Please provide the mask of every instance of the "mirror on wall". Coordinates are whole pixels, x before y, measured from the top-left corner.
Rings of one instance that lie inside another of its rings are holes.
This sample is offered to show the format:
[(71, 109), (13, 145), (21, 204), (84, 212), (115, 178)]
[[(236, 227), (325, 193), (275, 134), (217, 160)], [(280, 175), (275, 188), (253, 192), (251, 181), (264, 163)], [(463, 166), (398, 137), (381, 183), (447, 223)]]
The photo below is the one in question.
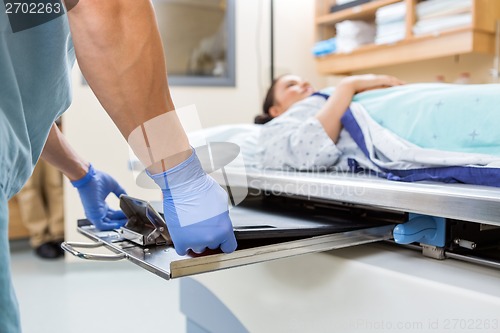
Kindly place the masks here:
[(153, 3), (155, 8), (158, 24), (166, 55), (169, 81), (169, 85), (202, 86), (235, 86), (235, 0), (154, 0)]

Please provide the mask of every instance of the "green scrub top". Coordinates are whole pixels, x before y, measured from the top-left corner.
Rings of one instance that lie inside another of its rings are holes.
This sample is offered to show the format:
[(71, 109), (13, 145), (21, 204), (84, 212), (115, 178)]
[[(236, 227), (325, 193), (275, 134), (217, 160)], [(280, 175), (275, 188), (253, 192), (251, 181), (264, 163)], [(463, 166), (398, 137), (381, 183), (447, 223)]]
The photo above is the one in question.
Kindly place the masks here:
[(75, 58), (74, 51), (66, 15), (36, 27), (15, 33), (12, 32), (5, 10), (0, 5), (0, 66), (0, 188), (8, 198), (18, 192), (30, 175), (40, 155), (52, 124), (69, 106), (71, 99), (71, 87), (70, 74)]
[(10, 274), (10, 261), (8, 235), (8, 221), (7, 200), (19, 190), (30, 176), (43, 148), (52, 124), (69, 106), (71, 98), (70, 72), (75, 59), (66, 15), (36, 27), (16, 33), (12, 32), (2, 1), (0, 1), (0, 333), (21, 333), (19, 312)]

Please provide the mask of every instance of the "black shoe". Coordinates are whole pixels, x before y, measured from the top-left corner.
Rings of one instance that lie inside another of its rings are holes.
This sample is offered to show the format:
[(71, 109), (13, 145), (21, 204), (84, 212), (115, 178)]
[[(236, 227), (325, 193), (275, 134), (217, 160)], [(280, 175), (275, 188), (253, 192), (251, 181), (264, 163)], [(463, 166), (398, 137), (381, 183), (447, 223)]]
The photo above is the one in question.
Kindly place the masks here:
[(65, 241), (63, 240), (56, 240), (51, 242), (56, 248), (59, 251), (60, 255), (60, 256), (64, 256), (65, 252), (61, 247), (61, 244)]
[(62, 256), (62, 253), (58, 250), (57, 246), (50, 242), (41, 245), (35, 249), (35, 253), (40, 257), (46, 259), (54, 259), (58, 258)]

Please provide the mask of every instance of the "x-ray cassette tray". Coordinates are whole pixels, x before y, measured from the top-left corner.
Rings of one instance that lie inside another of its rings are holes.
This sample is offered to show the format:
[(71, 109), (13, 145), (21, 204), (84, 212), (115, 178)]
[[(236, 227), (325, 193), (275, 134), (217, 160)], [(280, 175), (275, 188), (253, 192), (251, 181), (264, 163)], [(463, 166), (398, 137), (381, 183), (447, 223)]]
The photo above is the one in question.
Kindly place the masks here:
[[(332, 219), (305, 213), (283, 212), (268, 206), (258, 199), (253, 199), (233, 208), (230, 213), (238, 243), (238, 250), (229, 254), (208, 250), (200, 255), (191, 252), (184, 256), (178, 255), (173, 247), (167, 244), (147, 246), (141, 246), (125, 238), (120, 230), (99, 231), (87, 220), (78, 220), (78, 231), (95, 242), (93, 243), (65, 243), (65, 250), (82, 259), (111, 261), (126, 259), (151, 272), (167, 280), (173, 278), (230, 268), (298, 255), (325, 251), (385, 240), (392, 238), (393, 223), (386, 223), (367, 221), (350, 221), (342, 218)], [(80, 252), (77, 248), (96, 247), (103, 246), (112, 251), (115, 255), (97, 255)]]

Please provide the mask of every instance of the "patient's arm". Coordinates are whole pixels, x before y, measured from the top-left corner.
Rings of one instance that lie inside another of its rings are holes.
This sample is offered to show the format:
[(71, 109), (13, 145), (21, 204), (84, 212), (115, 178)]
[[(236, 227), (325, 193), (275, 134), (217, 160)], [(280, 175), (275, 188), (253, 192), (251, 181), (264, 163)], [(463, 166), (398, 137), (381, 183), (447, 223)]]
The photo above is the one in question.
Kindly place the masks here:
[(388, 87), (405, 84), (402, 81), (394, 77), (385, 75), (363, 75), (353, 76), (342, 79), (322, 109), (318, 113), (316, 117), (322, 125), (329, 137), (336, 143), (339, 137), (340, 132), (342, 128), (341, 119), (351, 102), (354, 95), (360, 92), (372, 89)]

